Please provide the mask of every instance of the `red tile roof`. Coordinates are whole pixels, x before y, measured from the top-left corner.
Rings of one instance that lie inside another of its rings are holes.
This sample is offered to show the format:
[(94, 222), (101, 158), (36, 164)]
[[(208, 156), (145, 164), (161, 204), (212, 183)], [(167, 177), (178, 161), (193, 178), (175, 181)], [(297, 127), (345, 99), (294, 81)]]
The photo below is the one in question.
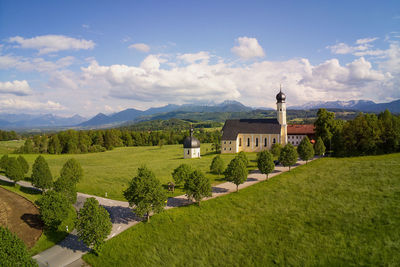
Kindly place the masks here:
[(310, 124), (305, 124), (307, 125), (287, 125), (287, 134), (315, 134), (315, 132), (314, 125)]

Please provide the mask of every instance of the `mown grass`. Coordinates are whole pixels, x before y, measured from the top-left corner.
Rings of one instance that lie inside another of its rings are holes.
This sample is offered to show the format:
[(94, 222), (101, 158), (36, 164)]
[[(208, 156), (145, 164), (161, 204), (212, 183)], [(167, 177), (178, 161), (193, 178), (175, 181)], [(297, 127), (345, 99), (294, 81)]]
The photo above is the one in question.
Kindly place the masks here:
[(350, 158), (325, 158), (314, 161), (266, 181), (234, 193), (204, 202), (200, 208), (196, 205), (172, 209), (152, 217), (151, 223), (141, 223), (106, 242), (105, 246), (100, 256), (86, 254), (83, 259), (93, 266), (265, 266), (273, 265), (320, 266), (334, 266), (363, 265), (396, 266), (400, 261), (400, 153), (391, 155)]
[[(61, 224), (58, 229), (54, 230), (45, 229), (39, 239), (33, 247), (28, 251), (32, 256), (45, 250), (53, 246), (64, 239), (74, 228), (76, 213), (75, 209), (71, 205), (68, 215)], [(15, 185), (11, 183), (0, 180), (0, 186), (4, 188), (17, 194), (22, 196), (30, 201), (35, 204), (36, 202), (42, 195), (40, 191), (33, 189), (24, 187), (17, 184)], [(69, 232), (66, 231), (66, 226), (68, 225)]]
[(13, 153), (16, 148), (18, 148), (24, 144), (24, 140), (12, 140), (10, 141), (0, 141), (0, 154), (8, 154)]
[[(97, 153), (52, 155), (42, 154), (45, 158), (49, 165), (54, 178), (59, 177), (59, 172), (65, 162), (70, 158), (74, 158), (79, 161), (84, 171), (84, 178), (77, 185), (78, 192), (81, 192), (104, 197), (106, 192), (108, 198), (120, 200), (124, 200), (122, 193), (127, 187), (130, 180), (136, 175), (138, 167), (142, 165), (147, 165), (151, 170), (155, 172), (157, 178), (165, 185), (170, 181), (173, 181), (171, 174), (173, 170), (181, 164), (185, 163), (203, 171), (213, 184), (223, 182), (222, 175), (216, 175), (209, 173), (209, 167), (215, 154), (211, 152), (211, 144), (202, 144), (201, 149), (202, 157), (199, 159), (183, 159), (183, 149), (182, 145), (167, 145), (160, 147), (151, 146), (135, 147), (128, 147), (116, 148), (110, 151)], [(248, 169), (254, 169), (256, 165), (255, 159), (257, 154), (249, 152), (248, 156), (251, 161)], [(34, 161), (38, 155), (36, 154), (24, 154), (31, 168)], [(235, 155), (231, 154), (232, 155), (223, 154), (222, 157), (226, 166)], [(170, 196), (183, 194), (181, 187), (177, 187), (174, 194), (170, 193)], [(31, 176), (29, 171), (28, 176)]]

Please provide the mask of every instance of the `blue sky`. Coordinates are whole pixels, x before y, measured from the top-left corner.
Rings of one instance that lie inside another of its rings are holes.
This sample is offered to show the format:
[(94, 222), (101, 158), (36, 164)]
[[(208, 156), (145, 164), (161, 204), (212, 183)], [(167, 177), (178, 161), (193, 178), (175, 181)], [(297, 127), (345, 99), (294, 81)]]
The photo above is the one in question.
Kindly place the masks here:
[(141, 109), (168, 104), (221, 102), (226, 99), (234, 99), (251, 106), (274, 107), (274, 96), (280, 83), (288, 96), (288, 105), (297, 105), (309, 101), (364, 99), (383, 102), (400, 98), (400, 1), (394, 1), (28, 1), (0, 1), (0, 112), (53, 113), (63, 115), (81, 114), (88, 117), (99, 112), (110, 113), (131, 107)]

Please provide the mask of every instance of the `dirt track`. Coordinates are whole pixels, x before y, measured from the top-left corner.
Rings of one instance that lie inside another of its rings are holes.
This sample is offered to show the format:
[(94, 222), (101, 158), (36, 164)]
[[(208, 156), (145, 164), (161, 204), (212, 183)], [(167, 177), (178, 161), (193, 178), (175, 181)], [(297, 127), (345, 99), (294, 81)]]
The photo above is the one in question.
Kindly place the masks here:
[(39, 218), (39, 211), (31, 202), (20, 196), (1, 187), (0, 188), (0, 226), (6, 226), (20, 238), (24, 241), (26, 245), (30, 248), (34, 245), (41, 235), (43, 226)]

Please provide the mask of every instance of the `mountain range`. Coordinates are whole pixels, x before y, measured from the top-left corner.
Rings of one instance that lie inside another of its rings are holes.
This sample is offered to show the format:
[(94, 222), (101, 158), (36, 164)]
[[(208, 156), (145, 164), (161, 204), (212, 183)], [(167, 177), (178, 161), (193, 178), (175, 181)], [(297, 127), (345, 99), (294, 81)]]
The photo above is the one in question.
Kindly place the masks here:
[[(242, 112), (244, 117), (248, 112), (256, 110), (264, 110), (269, 108), (254, 108), (246, 106), (237, 101), (228, 100), (218, 104), (196, 105), (191, 104), (179, 105), (170, 104), (162, 107), (154, 107), (143, 111), (132, 108), (126, 109), (119, 112), (108, 115), (100, 113), (88, 120), (82, 116), (76, 115), (69, 117), (62, 117), (50, 114), (35, 115), (29, 114), (10, 114), (6, 113), (0, 114), (0, 129), (29, 129), (36, 128), (69, 127), (86, 129), (95, 128), (104, 128), (130, 124), (141, 121), (159, 119), (168, 119), (180, 116), (185, 116), (189, 118), (195, 114), (221, 113), (222, 114), (219, 118), (224, 117), (223, 114)], [(393, 113), (400, 113), (400, 100), (393, 101), (388, 103), (376, 103), (372, 101), (362, 100), (353, 100), (349, 101), (314, 101), (299, 105), (288, 106), (288, 110), (308, 110), (321, 108), (334, 109), (349, 110), (367, 112), (380, 112), (387, 109)]]

